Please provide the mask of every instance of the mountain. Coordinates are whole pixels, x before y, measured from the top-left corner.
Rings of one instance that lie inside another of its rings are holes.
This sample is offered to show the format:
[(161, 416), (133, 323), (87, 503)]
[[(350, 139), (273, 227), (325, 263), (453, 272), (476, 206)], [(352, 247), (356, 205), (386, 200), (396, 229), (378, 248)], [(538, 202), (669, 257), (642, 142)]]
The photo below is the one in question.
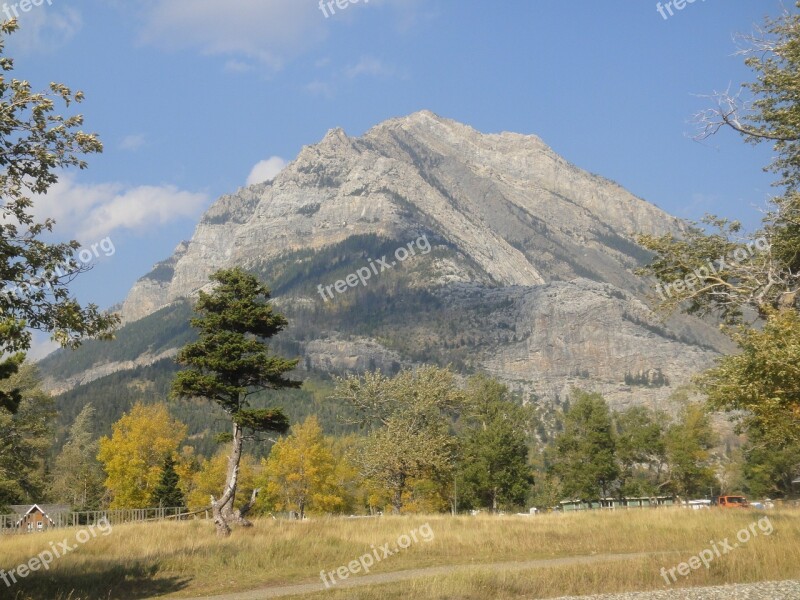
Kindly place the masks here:
[[(488, 134), (424, 111), (381, 123), (357, 139), (331, 129), (320, 143), (307, 147), (273, 180), (221, 197), (203, 216), (192, 237), (135, 284), (121, 307), (125, 325), (114, 343), (90, 343), (76, 353), (58, 352), (39, 363), (52, 391), (80, 398), (74, 391), (129, 372), (128, 386), (142, 385), (132, 374), (158, 364), (169, 364), (177, 348), (192, 336), (185, 323), (190, 311), (187, 300), (208, 284), (208, 276), (219, 268), (241, 265), (262, 276), (292, 325), (276, 342), (279, 350), (302, 357), (302, 377), (376, 368), (389, 371), (424, 362), (450, 364), (465, 374), (485, 370), (540, 403), (557, 405), (574, 386), (601, 391), (617, 409), (639, 403), (666, 408), (669, 395), (727, 346), (714, 326), (683, 315), (664, 323), (647, 307), (652, 285), (633, 273), (649, 256), (634, 240), (637, 233), (681, 235), (685, 224), (608, 180), (571, 165), (535, 136), (512, 133)], [(360, 270), (364, 281), (353, 286), (335, 283)]]

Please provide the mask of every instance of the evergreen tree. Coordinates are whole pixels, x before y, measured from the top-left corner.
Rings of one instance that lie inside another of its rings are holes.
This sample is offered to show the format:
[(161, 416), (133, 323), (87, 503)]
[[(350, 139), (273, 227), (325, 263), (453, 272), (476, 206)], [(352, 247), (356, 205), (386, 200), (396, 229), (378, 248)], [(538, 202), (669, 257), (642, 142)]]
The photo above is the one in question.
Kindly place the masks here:
[(184, 347), (178, 354), (177, 362), (190, 368), (178, 373), (172, 385), (172, 395), (177, 398), (200, 398), (216, 402), (231, 419), (232, 429), (231, 437), (232, 447), (224, 489), (220, 498), (211, 498), (215, 524), (219, 536), (228, 536), (231, 532), (229, 522), (235, 521), (249, 526), (244, 517), (256, 501), (257, 489), (250, 503), (235, 512), (233, 507), (238, 486), (239, 468), (245, 437), (252, 438), (259, 432), (286, 432), (289, 427), (288, 419), (280, 409), (250, 409), (250, 399), (253, 394), (266, 389), (298, 388), (302, 383), (287, 379), (283, 376), (297, 366), (299, 360), (288, 360), (269, 353), (267, 341), (285, 328), (288, 323), (283, 315), (274, 312), (270, 301), (270, 290), (251, 275), (238, 268), (216, 272), (210, 277), (215, 286), (211, 294), (201, 290), (194, 309), (200, 316), (191, 320), (191, 325), (199, 330), (199, 340)]
[(571, 407), (565, 416), (563, 432), (555, 438), (552, 469), (560, 479), (563, 493), (568, 497), (589, 501), (608, 496), (619, 474), (615, 455), (616, 445), (609, 408), (604, 398), (600, 394), (577, 391), (573, 394), (573, 401)]
[(32, 365), (24, 364), (19, 371), (6, 380), (0, 380), (0, 392), (19, 391), (20, 401), (15, 414), (6, 408), (0, 407), (0, 508), (8, 504), (34, 503), (42, 501), (45, 484), (45, 471), (44, 458), (52, 442), (55, 411), (52, 398), (41, 389), (37, 369)]
[(87, 404), (81, 411), (71, 426), (64, 447), (55, 460), (49, 494), (53, 500), (59, 503), (68, 503), (77, 511), (99, 510), (105, 491), (103, 485), (103, 475), (101, 466), (97, 459), (99, 447), (98, 440), (94, 439), (93, 432), (96, 410), (92, 404)]
[(179, 486), (179, 477), (176, 471), (176, 462), (174, 456), (171, 454), (165, 458), (161, 476), (159, 482), (153, 491), (151, 503), (152, 506), (168, 508), (181, 508), (185, 507), (185, 501), (183, 493)]
[(527, 430), (531, 419), (530, 412), (512, 400), (505, 386), (484, 376), (476, 376), (469, 381), (466, 392), (465, 428), (462, 434), (461, 472), (462, 490), (462, 501), (473, 506), (489, 508), (496, 513), (499, 509), (525, 505), (533, 480), (528, 461)]
[(667, 430), (665, 444), (669, 475), (666, 487), (681, 498), (689, 498), (695, 496), (705, 496), (718, 486), (711, 463), (711, 450), (717, 442), (717, 437), (713, 430), (708, 413), (702, 405), (691, 404), (684, 408), (678, 421)]

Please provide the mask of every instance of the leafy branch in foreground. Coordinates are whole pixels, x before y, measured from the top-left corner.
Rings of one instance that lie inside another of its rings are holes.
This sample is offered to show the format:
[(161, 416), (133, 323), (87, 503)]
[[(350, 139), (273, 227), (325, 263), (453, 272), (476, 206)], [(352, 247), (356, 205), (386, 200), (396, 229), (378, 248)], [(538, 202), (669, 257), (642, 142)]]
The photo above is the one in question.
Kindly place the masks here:
[[(34, 197), (45, 194), (58, 180), (58, 171), (70, 167), (87, 168), (82, 155), (102, 152), (102, 145), (95, 135), (82, 132), (83, 117), (79, 115), (65, 117), (55, 113), (58, 101), (66, 108), (83, 100), (83, 94), (58, 83), (52, 83), (48, 92), (34, 92), (29, 81), (7, 78), (14, 67), (14, 59), (2, 55), (6, 38), (19, 28), (14, 20), (0, 23), (0, 175), (0, 321), (0, 353), (7, 356), (0, 366), (0, 378), (6, 378), (16, 372), (23, 359), (22, 353), (30, 349), (32, 329), (51, 333), (54, 340), (64, 346), (75, 347), (86, 337), (107, 338), (119, 321), (116, 315), (103, 314), (94, 303), (83, 307), (69, 293), (68, 284), (84, 269), (73, 257), (81, 245), (76, 241), (51, 244), (41, 240), (42, 236), (53, 232), (54, 221), (49, 218), (39, 221), (33, 211)], [(0, 393), (0, 407), (14, 412), (21, 401), (17, 390)]]

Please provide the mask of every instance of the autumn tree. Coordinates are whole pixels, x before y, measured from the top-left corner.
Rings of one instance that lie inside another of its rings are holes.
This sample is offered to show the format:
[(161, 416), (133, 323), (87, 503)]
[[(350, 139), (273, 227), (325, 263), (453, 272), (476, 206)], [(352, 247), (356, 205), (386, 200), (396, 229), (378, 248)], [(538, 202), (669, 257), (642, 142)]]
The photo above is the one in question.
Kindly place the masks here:
[(339, 479), (340, 472), (332, 446), (325, 437), (316, 417), (311, 415), (301, 424), (293, 426), (290, 435), (278, 441), (271, 450), (268, 459), (263, 460), (266, 494), (275, 510), (293, 512), (302, 520), (308, 512), (333, 513), (340, 512), (347, 505), (345, 482)]
[[(231, 450), (229, 442), (218, 450), (211, 458), (200, 460), (198, 468), (191, 473), (191, 480), (182, 482), (182, 487), (190, 510), (198, 510), (210, 507), (209, 498), (225, 486)], [(257, 461), (251, 454), (243, 453), (240, 460), (237, 487), (247, 493), (248, 497), (237, 498), (234, 508), (239, 509), (249, 502), (249, 496), (257, 487), (256, 481), (261, 467)], [(176, 469), (181, 473), (188, 473), (180, 466), (185, 466), (185, 462)]]
[(416, 370), (403, 370), (394, 377), (388, 377), (379, 372), (339, 379), (333, 396), (354, 408), (359, 417), (353, 420), (367, 429), (367, 433), (353, 459), (361, 475), (387, 491), (394, 512), (401, 512), (404, 502), (404, 494), (410, 481), (414, 479), (431, 478), (438, 480), (450, 480), (455, 464), (457, 445), (452, 426), (453, 416), (463, 403), (463, 392), (456, 386), (453, 374), (448, 370), (430, 366)]
[(36, 367), (25, 363), (18, 372), (0, 382), (0, 392), (18, 391), (20, 401), (14, 414), (7, 408), (0, 408), (0, 509), (5, 505), (24, 502), (31, 503), (41, 501), (45, 485), (45, 468), (44, 459), (52, 443), (53, 432), (54, 406), (52, 398), (42, 390)]
[(744, 417), (743, 428), (757, 427), (760, 435), (769, 437), (775, 450), (794, 443), (800, 436), (800, 390), (793, 375), (800, 351), (797, 315), (800, 305), (800, 117), (800, 15), (787, 9), (778, 19), (770, 19), (754, 35), (740, 36), (742, 54), (756, 77), (739, 91), (714, 94), (715, 106), (697, 115), (701, 130), (698, 137), (704, 139), (724, 129), (736, 131), (750, 144), (771, 144), (774, 157), (766, 169), (774, 173), (779, 194), (772, 198), (760, 229), (746, 235), (740, 223), (712, 215), (689, 229), (684, 236), (642, 236), (641, 243), (656, 255), (643, 272), (670, 286), (668, 295), (662, 291), (660, 305), (667, 313), (680, 308), (690, 313), (719, 315), (728, 326), (725, 330), (739, 345), (743, 355), (723, 357), (717, 367), (702, 377), (702, 387), (710, 396), (712, 408), (734, 411)]
[(189, 368), (178, 373), (172, 385), (172, 395), (176, 398), (197, 398), (209, 400), (219, 405), (232, 421), (231, 448), (225, 485), (219, 498), (211, 496), (215, 525), (220, 536), (230, 535), (232, 520), (248, 526), (244, 517), (254, 504), (259, 490), (254, 490), (251, 501), (240, 509), (234, 510), (239, 474), (239, 466), (245, 438), (254, 439), (258, 433), (269, 432), (284, 433), (289, 427), (288, 418), (279, 409), (255, 409), (250, 406), (254, 395), (268, 389), (298, 388), (302, 383), (285, 378), (285, 374), (293, 370), (299, 361), (285, 359), (270, 353), (267, 341), (286, 327), (287, 321), (281, 314), (274, 312), (270, 301), (270, 291), (253, 276), (236, 267), (235, 269), (217, 271), (210, 277), (215, 288), (209, 293), (200, 290), (194, 309), (199, 316), (191, 320), (191, 325), (199, 331), (199, 340), (184, 347), (178, 354), (177, 362)]
[[(93, 304), (83, 307), (70, 295), (68, 284), (84, 269), (74, 257), (80, 246), (79, 242), (51, 243), (45, 241), (53, 231), (55, 222), (51, 219), (38, 220), (33, 210), (35, 197), (46, 193), (58, 180), (59, 172), (70, 167), (86, 168), (87, 164), (82, 156), (103, 151), (96, 135), (82, 132), (83, 117), (79, 115), (66, 117), (55, 113), (57, 105), (62, 104), (66, 108), (83, 100), (83, 94), (58, 83), (52, 83), (48, 92), (34, 92), (29, 81), (8, 77), (14, 68), (14, 59), (2, 55), (7, 37), (18, 29), (16, 21), (0, 23), (0, 168), (0, 288), (0, 379), (7, 379), (17, 371), (31, 345), (31, 329), (51, 333), (54, 340), (65, 346), (76, 346), (86, 337), (106, 337), (119, 320), (116, 316), (104, 314)], [(14, 413), (22, 400), (21, 389), (6, 387), (0, 394), (0, 408)]]
[(93, 423), (97, 412), (92, 404), (87, 404), (78, 415), (69, 430), (65, 444), (55, 460), (52, 471), (49, 495), (58, 502), (70, 504), (74, 510), (80, 511), (99, 510), (105, 491), (103, 484), (104, 478), (102, 468), (97, 459), (99, 444), (93, 433)]
[(98, 457), (106, 473), (105, 485), (113, 497), (109, 508), (144, 508), (150, 506), (153, 494), (161, 478), (165, 460), (176, 453), (187, 432), (187, 426), (173, 418), (164, 404), (146, 406), (138, 402), (134, 407), (112, 426), (112, 436), (100, 438)]

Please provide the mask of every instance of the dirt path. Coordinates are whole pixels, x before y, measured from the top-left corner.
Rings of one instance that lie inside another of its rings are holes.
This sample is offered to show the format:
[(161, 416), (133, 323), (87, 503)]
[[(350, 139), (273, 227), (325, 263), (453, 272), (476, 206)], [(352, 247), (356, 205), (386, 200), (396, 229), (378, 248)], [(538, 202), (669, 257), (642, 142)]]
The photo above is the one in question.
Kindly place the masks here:
[(325, 591), (327, 589), (345, 589), (380, 584), (401, 582), (429, 576), (444, 575), (477, 568), (497, 570), (523, 570), (527, 569), (577, 565), (627, 560), (659, 554), (663, 553), (635, 553), (633, 554), (611, 554), (534, 560), (518, 562), (484, 563), (441, 566), (353, 577), (328, 588), (319, 580), (315, 583), (311, 583), (277, 587), (268, 587), (245, 592), (213, 596), (198, 597), (192, 600), (260, 600), (270, 598), (288, 597)]

